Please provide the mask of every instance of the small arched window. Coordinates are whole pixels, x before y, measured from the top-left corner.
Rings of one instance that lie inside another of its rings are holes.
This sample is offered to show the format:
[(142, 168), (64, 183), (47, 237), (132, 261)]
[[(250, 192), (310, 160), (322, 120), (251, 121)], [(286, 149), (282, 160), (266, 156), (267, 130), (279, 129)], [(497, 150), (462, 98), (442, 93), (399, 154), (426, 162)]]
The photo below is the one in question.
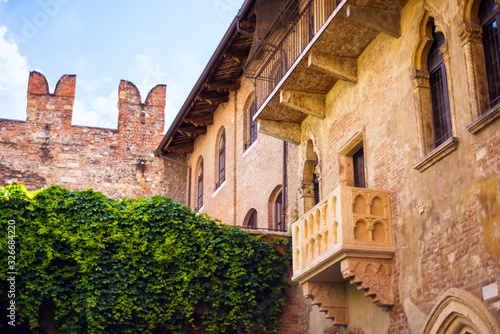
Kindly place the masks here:
[(221, 134), (219, 141), (218, 150), (218, 181), (216, 185), (216, 189), (220, 187), (221, 185), (225, 180), (225, 161), (226, 163), (225, 154), (226, 142), (225, 129), (224, 129)]
[(443, 56), (440, 51), (441, 47), (445, 45), (445, 39), (443, 34), (435, 31), (435, 27), (433, 24), (432, 29), (432, 36), (434, 41), (429, 51), (428, 58), (428, 63), (429, 79), (432, 103), (432, 111), (434, 127), (434, 148), (439, 146), (452, 136), (451, 118), (450, 113), (446, 72)]
[(483, 31), (483, 43), (487, 76), (490, 102), (490, 108), (496, 106), (500, 101), (500, 60), (499, 43), (500, 33), (497, 25), (500, 20), (500, 12), (494, 0), (483, 0), (480, 5), (479, 12), (479, 18)]
[(247, 223), (247, 228), (252, 229), (256, 229), (257, 227), (257, 212), (255, 209), (251, 209), (251, 210), (249, 213), (249, 217)]
[(203, 204), (203, 159), (201, 159), (198, 169), (197, 182), (197, 205), (196, 210), (198, 210), (202, 208)]
[(283, 207), (283, 199), (282, 192), (280, 192), (275, 201), (274, 208), (274, 213), (275, 229), (278, 231), (284, 231), (285, 229), (282, 209)]

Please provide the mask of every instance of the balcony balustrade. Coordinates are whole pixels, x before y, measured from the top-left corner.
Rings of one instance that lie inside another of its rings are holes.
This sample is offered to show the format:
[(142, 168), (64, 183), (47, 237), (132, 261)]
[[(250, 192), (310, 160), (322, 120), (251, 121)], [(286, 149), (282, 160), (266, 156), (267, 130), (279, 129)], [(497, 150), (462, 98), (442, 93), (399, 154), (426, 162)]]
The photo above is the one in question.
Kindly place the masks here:
[(310, 210), (292, 226), (293, 253), (293, 266), (294, 274), (292, 280), (303, 284), (304, 292), (307, 297), (313, 298), (313, 304), (319, 304), (321, 311), (327, 312), (327, 318), (334, 318), (335, 324), (347, 324), (347, 296), (345, 290), (346, 279), (365, 291), (365, 295), (372, 297), (373, 302), (379, 306), (387, 306), (395, 304), (392, 283), (392, 260), (394, 249), (391, 218), (390, 193), (386, 191), (374, 190), (344, 186), (339, 186), (328, 196)]

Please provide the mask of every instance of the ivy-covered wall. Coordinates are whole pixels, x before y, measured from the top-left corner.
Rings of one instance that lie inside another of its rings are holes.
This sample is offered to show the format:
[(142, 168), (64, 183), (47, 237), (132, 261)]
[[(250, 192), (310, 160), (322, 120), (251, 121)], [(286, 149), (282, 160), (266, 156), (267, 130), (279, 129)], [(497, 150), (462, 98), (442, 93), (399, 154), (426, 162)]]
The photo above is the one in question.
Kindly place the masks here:
[[(279, 253), (277, 246), (258, 237), (253, 237), (238, 228), (217, 223), (206, 215), (200, 215), (166, 197), (113, 200), (93, 191), (72, 191), (56, 186), (29, 193), (23, 186), (8, 186), (0, 189), (0, 224), (2, 232), (0, 254), (3, 269), (0, 273), (0, 290), (8, 293), (1, 293), (2, 305), (15, 306), (6, 321), (11, 321), (13, 315), (16, 326), (26, 323), (35, 331), (41, 326), (40, 316), (46, 305), (50, 305), (55, 326), (63, 333), (149, 333), (157, 327), (173, 333), (182, 333), (197, 327), (208, 333), (235, 333), (251, 331), (275, 332), (285, 298), (287, 266), (291, 255)], [(284, 243), (288, 250), (286, 239), (273, 242)], [(3, 323), (4, 330), (12, 325)]]

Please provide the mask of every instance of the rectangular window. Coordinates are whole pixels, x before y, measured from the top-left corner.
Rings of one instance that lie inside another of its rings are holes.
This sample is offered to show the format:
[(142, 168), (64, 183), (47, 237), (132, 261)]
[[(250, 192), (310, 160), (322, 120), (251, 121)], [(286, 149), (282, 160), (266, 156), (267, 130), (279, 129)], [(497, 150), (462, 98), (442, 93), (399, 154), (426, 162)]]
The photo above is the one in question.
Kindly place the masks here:
[(444, 63), (441, 63), (436, 69), (431, 72), (429, 77), (431, 94), (435, 137), (435, 147), (437, 147), (446, 141), (452, 135), (451, 122), (448, 102), (446, 78)]
[(363, 146), (360, 150), (353, 155), (353, 159), (354, 179), (354, 186), (357, 187), (362, 188), (366, 188), (365, 175), (364, 157), (364, 153)]

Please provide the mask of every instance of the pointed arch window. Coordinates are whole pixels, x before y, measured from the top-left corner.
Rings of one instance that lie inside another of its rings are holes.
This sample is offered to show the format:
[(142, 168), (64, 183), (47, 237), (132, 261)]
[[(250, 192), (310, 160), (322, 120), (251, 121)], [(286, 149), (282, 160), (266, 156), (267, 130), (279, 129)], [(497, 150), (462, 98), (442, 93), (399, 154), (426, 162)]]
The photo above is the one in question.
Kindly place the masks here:
[(434, 40), (429, 51), (428, 60), (429, 80), (432, 102), (432, 109), (434, 128), (434, 148), (439, 146), (452, 136), (451, 118), (450, 113), (446, 72), (443, 55), (441, 54), (440, 50), (445, 44), (445, 39), (443, 34), (435, 31), (435, 27), (433, 24), (432, 31), (432, 36)]
[(415, 108), (417, 115), (417, 133), (419, 140), (420, 158), (414, 163), (414, 168), (422, 172), (455, 150), (459, 144), (453, 122), (455, 111), (453, 95), (453, 81), (448, 81), (447, 76), (450, 70), (450, 57), (444, 33), (436, 28), (435, 19), (426, 11), (419, 27), (420, 37), (413, 55), (412, 81), (414, 85), (415, 103)]
[(218, 181), (216, 185), (216, 189), (220, 187), (225, 180), (225, 176), (226, 154), (226, 141), (225, 130), (224, 128), (221, 135), (219, 140), (218, 151)]
[(203, 207), (203, 159), (201, 159), (198, 169), (197, 182), (197, 205), (196, 209), (197, 211)]

